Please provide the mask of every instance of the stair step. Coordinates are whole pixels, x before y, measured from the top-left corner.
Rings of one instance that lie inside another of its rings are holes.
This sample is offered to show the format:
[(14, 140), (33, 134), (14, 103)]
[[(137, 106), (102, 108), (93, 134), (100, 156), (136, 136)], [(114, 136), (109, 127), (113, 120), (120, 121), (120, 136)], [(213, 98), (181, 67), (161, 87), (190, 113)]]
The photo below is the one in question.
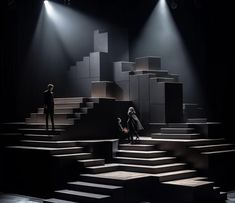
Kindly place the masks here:
[[(63, 125), (63, 123), (68, 125), (72, 125), (79, 120), (79, 117), (75, 118), (61, 118), (55, 117), (54, 119), (54, 123), (57, 124), (57, 123), (60, 124), (62, 123)], [(31, 123), (40, 123), (40, 124), (44, 123), (44, 127), (46, 125), (45, 123), (45, 119), (42, 115), (42, 117), (32, 118), (26, 118), (26, 120), (25, 118), (26, 124)], [(50, 124), (51, 124), (50, 120), (49, 123)]]
[(167, 126), (169, 128), (188, 128), (189, 126), (189, 124), (187, 123), (168, 123)]
[(67, 97), (65, 98), (54, 98), (54, 102), (56, 103), (65, 102), (77, 102), (81, 103), (87, 98), (81, 97)]
[(133, 70), (135, 71), (130, 71), (129, 75), (130, 74), (131, 75), (135, 74), (133, 75), (146, 74), (152, 73), (155, 74), (156, 76), (163, 77), (164, 77), (168, 75), (168, 70)]
[(132, 145), (134, 144), (119, 144), (119, 149), (122, 150), (134, 150), (139, 151), (137, 150), (143, 151), (147, 151), (154, 150), (155, 146), (153, 145), (144, 145), (138, 144)]
[(81, 160), (79, 159), (88, 159), (92, 158), (92, 154), (90, 153), (74, 153), (72, 154), (63, 154), (53, 155), (54, 157), (61, 158), (66, 158), (77, 159)]
[(143, 173), (148, 173), (152, 174), (161, 173), (172, 171), (179, 170), (183, 170), (185, 168), (186, 164), (184, 163), (173, 163), (171, 164), (166, 164), (153, 166), (139, 165), (124, 164), (120, 164), (119, 168), (122, 170), (127, 171)]
[(25, 134), (37, 134), (52, 135), (58, 135), (66, 130), (63, 129), (59, 129), (51, 130), (52, 129), (47, 130), (44, 128), (22, 128), (20, 129), (19, 130), (19, 131)]
[(119, 190), (123, 188), (122, 186), (111, 185), (96, 183), (89, 182), (83, 181), (78, 181), (74, 182), (69, 182), (68, 184), (70, 189), (78, 191), (91, 192), (101, 194), (112, 194), (114, 191)]
[[(67, 108), (63, 108), (65, 109), (54, 109), (54, 113), (58, 113), (56, 114), (60, 113), (67, 114), (72, 114), (80, 109)], [(38, 108), (38, 113), (44, 113), (44, 108)]]
[(76, 141), (46, 141), (30, 140), (21, 140), (22, 145), (26, 146), (30, 146), (45, 147), (63, 147), (61, 148), (68, 147), (76, 147), (77, 145), (76, 146)]
[(209, 152), (202, 152), (202, 154), (207, 155), (217, 154), (228, 153), (235, 153), (235, 149), (232, 149), (228, 150), (221, 150)]
[(111, 164), (107, 164), (100, 166), (95, 166), (87, 167), (88, 171), (93, 174), (99, 173), (110, 172), (118, 169), (119, 165), (120, 164), (112, 163)]
[(188, 118), (187, 121), (189, 123), (206, 123), (207, 122), (207, 118)]
[(165, 133), (151, 133), (151, 137), (154, 139), (195, 139), (199, 138), (200, 134), (198, 133), (189, 133), (185, 134), (181, 133), (182, 134)]
[(177, 170), (179, 171), (175, 171), (163, 173), (156, 174), (153, 176), (157, 176), (159, 178), (160, 182), (172, 181), (173, 180), (181, 179), (193, 177), (196, 175), (196, 170)]
[(115, 157), (114, 160), (119, 163), (131, 164), (142, 165), (153, 165), (166, 164), (174, 162), (177, 159), (174, 157), (166, 157), (154, 158), (150, 158), (146, 159), (142, 158), (124, 157)]
[(104, 202), (101, 200), (106, 200), (110, 199), (110, 196), (108, 195), (98, 194), (87, 192), (78, 191), (70, 190), (64, 189), (66, 190), (61, 190), (55, 191), (55, 195), (60, 198), (72, 201), (91, 201)]
[(58, 136), (54, 135), (54, 136), (49, 135), (37, 134), (24, 134), (24, 138), (30, 140), (44, 141), (57, 140), (60, 138), (58, 134)]
[(152, 77), (151, 80), (156, 80), (158, 82), (176, 82), (175, 78), (167, 77)]
[(66, 155), (70, 153), (77, 153), (83, 151), (83, 148), (81, 147), (74, 147), (56, 148), (42, 147), (20, 146), (9, 146), (6, 148), (13, 149), (30, 150), (36, 150), (47, 151), (51, 154), (55, 156), (64, 155)]
[(83, 160), (79, 160), (78, 162), (83, 164), (85, 167), (89, 167), (93, 166), (104, 165), (105, 164), (105, 160), (103, 159), (85, 159)]
[(51, 199), (46, 199), (42, 201), (45, 203), (79, 203), (77, 202), (64, 200), (55, 198), (49, 198)]
[(117, 150), (117, 151), (116, 155), (119, 156), (123, 157), (127, 157), (144, 158), (155, 158), (160, 157), (165, 155), (167, 153), (164, 151), (140, 151), (124, 150)]
[[(24, 127), (35, 128), (45, 128), (46, 124), (45, 125), (45, 121), (41, 122), (34, 122), (28, 121), (27, 123), (26, 121), (26, 126)], [(73, 125), (73, 122), (66, 122), (68, 123), (62, 122), (56, 122), (54, 125), (56, 129), (62, 129), (67, 127)], [(51, 125), (49, 122), (49, 127), (51, 130)]]
[(228, 150), (233, 148), (235, 150), (234, 148), (235, 146), (234, 144), (216, 144), (214, 145), (210, 145), (194, 146), (190, 147), (191, 149), (195, 149), (201, 152), (208, 152), (217, 151)]
[(183, 133), (184, 134), (188, 133), (192, 133), (194, 132), (194, 128), (161, 128), (161, 133), (165, 133), (168, 134), (172, 133), (179, 134)]
[(83, 105), (80, 103), (73, 102), (75, 103), (70, 102), (72, 103), (69, 103), (65, 104), (67, 103), (55, 104), (54, 106), (54, 110), (58, 109), (71, 108), (71, 109), (76, 108), (74, 109), (79, 108)]

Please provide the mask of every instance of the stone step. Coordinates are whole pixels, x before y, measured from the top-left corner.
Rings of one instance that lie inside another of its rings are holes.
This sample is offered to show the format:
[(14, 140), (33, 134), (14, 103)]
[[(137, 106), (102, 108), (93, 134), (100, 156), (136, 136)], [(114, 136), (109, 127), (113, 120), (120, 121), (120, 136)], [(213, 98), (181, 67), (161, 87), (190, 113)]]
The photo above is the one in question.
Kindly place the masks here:
[(35, 140), (21, 140), (21, 144), (25, 146), (29, 146), (46, 147), (58, 147), (56, 148), (63, 147), (61, 148), (68, 147), (76, 147), (77, 145), (76, 141), (43, 141), (37, 140), (39, 141)]
[(47, 199), (43, 200), (43, 203), (79, 203), (77, 202), (64, 200), (55, 198), (49, 198), (51, 199)]
[(167, 127), (170, 128), (188, 128), (189, 126), (189, 124), (187, 123), (167, 123)]
[(97, 166), (87, 167), (88, 172), (94, 174), (108, 172), (114, 171), (118, 169), (119, 168), (119, 164), (113, 163), (109, 163), (111, 164), (106, 164), (101, 166)]
[(154, 158), (161, 157), (166, 155), (166, 152), (164, 151), (140, 151), (124, 150), (117, 150), (116, 156), (123, 157), (127, 157), (144, 158)]
[(168, 70), (136, 70), (134, 71), (130, 71), (129, 74), (132, 75), (139, 75), (152, 73), (157, 76), (161, 77), (165, 77), (168, 76)]
[(149, 79), (154, 80), (156, 80), (158, 82), (176, 82), (175, 78), (167, 77), (153, 77)]
[(82, 181), (96, 183), (111, 185), (113, 185), (120, 186), (124, 184), (125, 180), (121, 179), (106, 177), (102, 177), (98, 174), (81, 174), (80, 176), (80, 180)]
[(124, 187), (121, 186), (111, 185), (96, 183), (89, 182), (83, 181), (78, 181), (74, 182), (69, 182), (68, 185), (69, 189), (75, 190), (76, 191), (80, 191), (96, 193), (101, 194), (111, 194), (115, 191), (120, 190)]
[(54, 157), (59, 158), (64, 158), (68, 159), (66, 158), (75, 159), (81, 160), (84, 159), (90, 159), (92, 158), (92, 154), (90, 153), (71, 153), (69, 154), (63, 154), (53, 155)]
[(163, 173), (162, 173), (157, 174), (153, 175), (158, 177), (160, 182), (172, 181), (175, 180), (188, 178), (193, 177), (196, 175), (196, 171), (194, 170), (177, 170), (179, 171), (174, 171)]
[(78, 162), (82, 164), (86, 167), (96, 166), (103, 165), (105, 164), (105, 160), (103, 159), (86, 159), (82, 160), (78, 160)]
[(189, 123), (206, 123), (207, 122), (207, 118), (188, 118), (187, 121)]
[(78, 191), (70, 190), (64, 189), (66, 190), (61, 190), (55, 191), (55, 193), (56, 197), (60, 197), (59, 198), (71, 201), (91, 202), (109, 202), (109, 201), (111, 197), (108, 195), (99, 194), (87, 192)]
[(183, 170), (185, 168), (186, 164), (184, 163), (174, 163), (170, 164), (166, 164), (153, 166), (139, 165), (124, 164), (120, 164), (119, 169), (126, 171), (136, 172), (141, 173), (145, 173), (152, 174), (168, 172), (178, 170)]
[(61, 148), (63, 147), (58, 148), (42, 147), (25, 146), (9, 146), (6, 148), (10, 149), (31, 150), (47, 151), (52, 155), (67, 155), (73, 153), (78, 153), (84, 150), (83, 149), (82, 147), (67, 147)]
[(184, 133), (182, 134), (190, 133), (194, 133), (194, 128), (161, 128), (161, 133), (171, 134), (169, 133), (175, 134), (179, 134)]
[(176, 158), (174, 157), (168, 157), (152, 158), (147, 158), (149, 159), (141, 158), (125, 157), (116, 157), (115, 156), (114, 161), (118, 163), (128, 164), (145, 165), (151, 166), (156, 165), (164, 164), (168, 164), (172, 163), (176, 161)]
[[(76, 123), (81, 119), (77, 118), (68, 118), (54, 117), (54, 124), (58, 123), (59, 124), (64, 123), (62, 124), (72, 125)], [(39, 117), (37, 118), (27, 118), (25, 119), (26, 123), (26, 124), (31, 123), (40, 123), (40, 124), (44, 123), (45, 126), (45, 117)], [(51, 121), (49, 116), (49, 124), (51, 124)]]
[(151, 137), (154, 139), (196, 139), (200, 137), (200, 134), (198, 133), (189, 133), (185, 134), (181, 133), (180, 134), (166, 133), (151, 133)]
[[(27, 128), (45, 128), (46, 124), (45, 125), (45, 120), (42, 122), (27, 122), (25, 126)], [(63, 129), (73, 125), (73, 124), (67, 122), (67, 123), (56, 122), (54, 125), (56, 129)], [(51, 124), (49, 121), (49, 128), (51, 128)]]
[(209, 145), (193, 146), (189, 148), (194, 149), (199, 151), (202, 152), (207, 152), (218, 151), (227, 150), (234, 149), (235, 151), (235, 145), (233, 144), (217, 144), (215, 145)]
[(24, 139), (30, 140), (45, 141), (56, 140), (60, 141), (61, 139), (59, 135), (55, 135), (53, 136), (49, 135), (37, 134), (24, 134)]
[[(66, 108), (64, 109), (54, 109), (54, 113), (57, 114), (73, 114), (75, 112), (79, 112), (79, 110), (80, 108), (75, 109), (71, 108)], [(38, 108), (38, 113), (44, 113), (44, 108)]]
[(58, 129), (52, 130), (51, 129), (47, 130), (44, 128), (22, 128), (20, 129), (19, 130), (19, 131), (25, 134), (36, 134), (51, 135), (58, 135), (64, 132), (66, 130), (62, 129)]
[(155, 149), (155, 146), (153, 145), (148, 145), (134, 144), (136, 145), (130, 144), (119, 144), (119, 147), (117, 147), (121, 150), (127, 150), (142, 151), (150, 151)]
[(83, 104), (79, 103), (75, 103), (77, 102), (73, 103), (68, 103), (56, 104), (54, 105), (54, 109), (58, 109), (71, 108), (71, 109), (75, 108), (79, 108), (83, 106)]
[(81, 97), (67, 97), (65, 98), (54, 98), (54, 103), (59, 103), (72, 102), (76, 102), (81, 103), (87, 98)]
[(216, 151), (202, 152), (201, 153), (205, 155), (209, 155), (222, 154), (232, 153), (235, 154), (235, 149), (230, 149), (228, 150), (220, 150)]

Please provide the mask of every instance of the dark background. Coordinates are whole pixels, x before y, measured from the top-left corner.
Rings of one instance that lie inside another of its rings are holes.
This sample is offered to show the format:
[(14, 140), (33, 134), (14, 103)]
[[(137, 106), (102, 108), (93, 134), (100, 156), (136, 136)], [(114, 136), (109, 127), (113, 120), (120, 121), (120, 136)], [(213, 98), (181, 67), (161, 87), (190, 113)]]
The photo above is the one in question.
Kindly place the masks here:
[[(209, 120), (221, 121), (225, 124), (226, 136), (232, 136), (229, 132), (232, 128), (234, 102), (232, 85), (233, 73), (233, 39), (232, 35), (233, 25), (232, 6), (230, 1), (194, 0), (175, 0), (178, 8), (172, 9), (170, 0), (167, 1), (173, 21), (179, 32), (191, 62), (190, 67), (181, 60), (178, 48), (164, 42), (158, 47), (160, 29), (148, 29), (144, 37), (140, 35), (156, 5), (157, 1), (149, 0), (132, 1), (128, 0), (71, 0), (69, 5), (63, 5), (64, 1), (56, 1), (62, 5), (73, 9), (74, 18), (68, 19), (68, 23), (75, 23), (73, 36), (66, 39), (56, 34), (56, 30), (51, 26), (49, 21), (43, 16), (41, 26), (47, 27), (47, 31), (39, 33), (35, 39), (35, 33), (40, 17), (43, 1), (24, 0), (24, 1), (9, 0), (4, 3), (3, 9), (4, 18), (1, 19), (2, 29), (0, 86), (1, 106), (1, 121), (17, 121), (22, 120), (42, 104), (41, 93), (49, 82), (54, 83), (56, 87), (55, 92), (56, 96), (68, 96), (66, 89), (67, 79), (65, 74), (70, 66), (92, 51), (92, 37), (94, 29), (115, 30), (121, 33), (119, 37), (126, 37), (126, 33), (121, 30), (128, 31), (128, 41), (129, 49), (119, 58), (125, 60), (130, 57), (131, 62), (135, 57), (149, 55), (162, 55), (164, 68), (173, 73), (180, 74), (180, 78), (184, 83), (184, 101), (200, 103), (205, 109)], [(150, 27), (155, 25), (155, 21), (151, 20)]]

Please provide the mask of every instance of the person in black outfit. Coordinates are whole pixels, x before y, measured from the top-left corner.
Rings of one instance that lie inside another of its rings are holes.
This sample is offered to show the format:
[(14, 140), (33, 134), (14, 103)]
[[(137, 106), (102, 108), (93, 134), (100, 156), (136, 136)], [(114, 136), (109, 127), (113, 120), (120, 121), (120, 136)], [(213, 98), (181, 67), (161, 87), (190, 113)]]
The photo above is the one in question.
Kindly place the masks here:
[(136, 115), (136, 113), (133, 107), (130, 107), (128, 110), (128, 117), (127, 124), (129, 139), (128, 139), (132, 145), (134, 143), (133, 138), (135, 136), (137, 141), (137, 139), (139, 139), (138, 131), (139, 131), (144, 129), (141, 123)]
[(46, 116), (46, 128), (48, 131), (48, 119), (49, 115), (50, 115), (52, 127), (53, 131), (54, 129), (54, 99), (53, 92), (52, 92), (54, 88), (54, 85), (50, 84), (48, 84), (48, 89), (43, 92), (44, 98), (44, 113)]

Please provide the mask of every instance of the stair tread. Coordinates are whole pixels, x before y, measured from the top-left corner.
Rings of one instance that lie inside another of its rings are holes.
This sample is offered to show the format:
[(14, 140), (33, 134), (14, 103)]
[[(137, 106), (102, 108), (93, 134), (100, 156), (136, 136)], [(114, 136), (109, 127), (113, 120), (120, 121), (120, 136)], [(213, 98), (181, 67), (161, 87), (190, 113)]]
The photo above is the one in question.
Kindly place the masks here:
[(49, 198), (51, 199), (46, 199), (43, 201), (54, 203), (79, 203), (77, 202), (76, 202), (65, 200), (54, 198)]
[(174, 163), (172, 164), (164, 164), (151, 166), (145, 165), (128, 164), (118, 164), (121, 166), (138, 167), (136, 168), (146, 168), (150, 169), (157, 168), (155, 169), (160, 168), (170, 167), (177, 166), (183, 166), (187, 164), (183, 163)]
[(41, 147), (25, 146), (7, 146), (7, 148), (15, 148), (24, 149), (28, 149), (43, 150), (49, 150), (51, 151), (56, 150), (60, 150), (75, 149), (82, 149), (82, 147)]
[(136, 147), (134, 146), (139, 147), (153, 147), (154, 145), (140, 144), (133, 144), (135, 145), (131, 144), (119, 144), (119, 146), (123, 147), (127, 146), (131, 146)]
[(217, 147), (218, 147), (222, 146), (220, 147), (225, 146), (234, 146), (234, 144), (216, 144), (212, 145), (208, 145), (194, 146), (190, 147), (193, 148), (197, 149), (204, 148)]
[(196, 170), (176, 170), (178, 171), (174, 171), (161, 173), (154, 174), (154, 176), (158, 176), (161, 177), (171, 175), (175, 175), (179, 174), (192, 172), (196, 172)]
[[(45, 126), (46, 125), (45, 122), (27, 122), (26, 125), (38, 125), (39, 126), (44, 125)], [(61, 123), (57, 122), (53, 125), (58, 126), (63, 126), (64, 125), (65, 126), (69, 126), (73, 124), (65, 123)], [(50, 127), (50, 124), (49, 125)]]
[(130, 150), (117, 150), (117, 152), (121, 152), (134, 153), (150, 154), (155, 153), (162, 153), (167, 151), (144, 151)]
[(207, 185), (211, 185), (215, 183), (211, 181), (200, 180), (188, 179), (178, 179), (180, 180), (167, 181), (163, 183), (167, 184), (178, 185), (184, 186), (195, 187)]
[(96, 166), (86, 167), (90, 169), (95, 169), (109, 167), (113, 167), (121, 165), (116, 163), (111, 163), (109, 164), (105, 164), (100, 166)]
[(176, 159), (176, 157), (165, 157), (151, 158), (145, 159), (147, 158), (143, 158), (129, 157), (122, 157), (118, 156), (114, 158), (116, 159), (120, 159), (131, 160), (135, 160), (150, 161), (165, 160), (172, 159)]
[(232, 149), (228, 150), (219, 150), (208, 152), (202, 152), (202, 154), (208, 155), (212, 154), (223, 153), (235, 152), (235, 149)]
[[(21, 128), (18, 130), (30, 130), (35, 131), (42, 130), (46, 132), (49, 131), (44, 128)], [(62, 132), (66, 130), (64, 129), (56, 129), (50, 132), (56, 131), (54, 132), (58, 131)], [(45, 126), (45, 123), (44, 124)]]
[(160, 129), (166, 130), (164, 129), (169, 130), (169, 129), (172, 130), (194, 130), (194, 128), (192, 128), (184, 127), (186, 128), (182, 127), (177, 128), (173, 127), (164, 127)]
[(61, 140), (57, 141), (47, 141), (41, 140), (43, 141), (37, 140), (21, 140), (21, 142), (27, 142), (42, 143), (51, 143), (55, 144), (64, 143), (76, 143), (76, 141)]
[(92, 187), (96, 187), (108, 189), (119, 189), (123, 187), (119, 186), (105, 184), (103, 184), (88, 182), (80, 181), (76, 181), (74, 182), (69, 182), (68, 184), (78, 185)]
[(93, 193), (87, 192), (77, 191), (65, 189), (66, 190), (57, 190), (56, 193), (62, 193), (66, 194), (79, 196), (91, 198), (96, 199), (101, 199), (110, 197), (110, 195), (106, 195)]
[(85, 155), (91, 155), (91, 153), (74, 153), (70, 154), (62, 154), (54, 155), (52, 156), (59, 157), (67, 157), (72, 156)]

